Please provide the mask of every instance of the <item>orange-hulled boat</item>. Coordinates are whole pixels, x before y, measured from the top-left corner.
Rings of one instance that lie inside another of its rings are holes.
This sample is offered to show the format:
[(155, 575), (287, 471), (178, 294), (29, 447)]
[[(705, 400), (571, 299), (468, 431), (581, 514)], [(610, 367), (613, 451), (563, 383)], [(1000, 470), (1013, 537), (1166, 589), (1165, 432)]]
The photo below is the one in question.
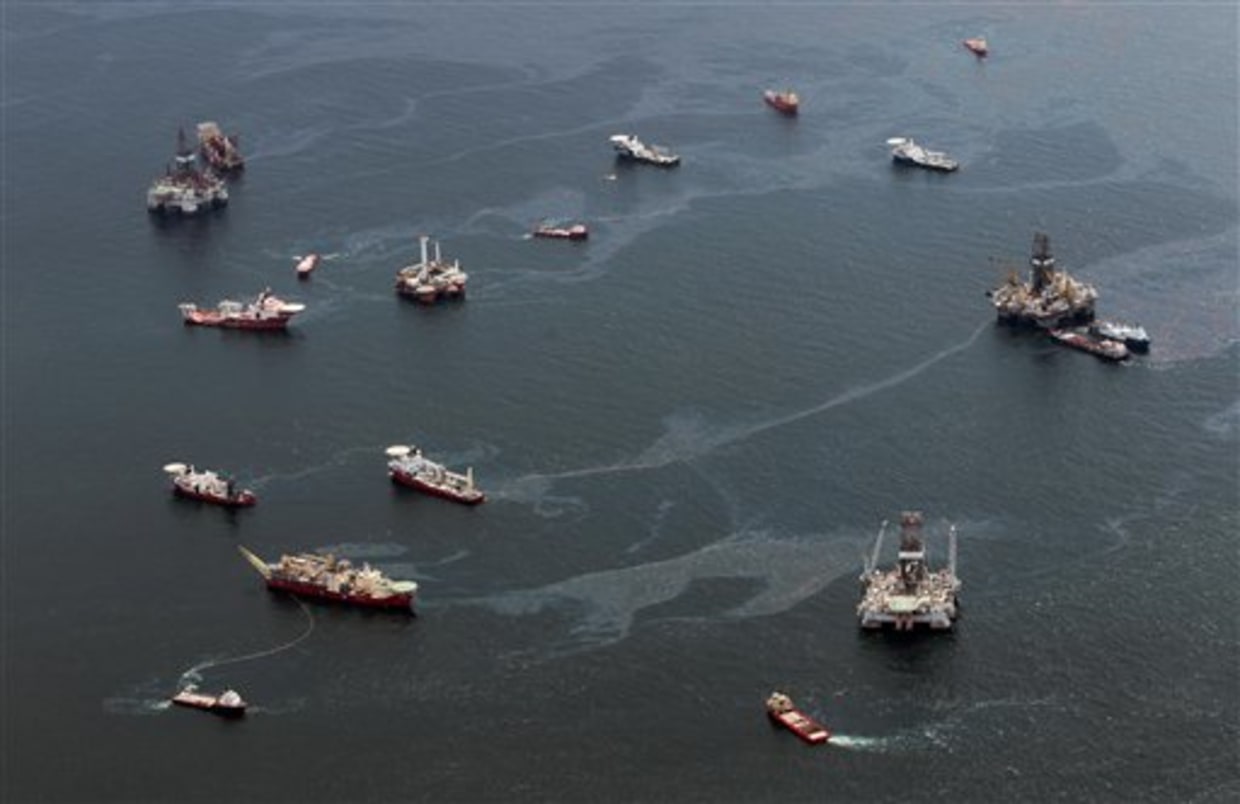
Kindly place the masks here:
[(790, 90), (778, 91), (769, 89), (764, 91), (763, 96), (765, 102), (778, 111), (786, 115), (794, 115), (798, 114), (799, 108), (799, 97), (796, 92)]
[(171, 698), (172, 703), (183, 706), (200, 709), (228, 717), (239, 717), (245, 714), (247, 704), (237, 692), (230, 689), (226, 690), (217, 696), (198, 692), (193, 685), (189, 685)]
[(796, 708), (791, 698), (782, 692), (776, 691), (767, 698), (766, 707), (769, 717), (776, 723), (790, 730), (803, 740), (812, 744), (824, 743), (829, 739), (830, 733), (826, 728)]

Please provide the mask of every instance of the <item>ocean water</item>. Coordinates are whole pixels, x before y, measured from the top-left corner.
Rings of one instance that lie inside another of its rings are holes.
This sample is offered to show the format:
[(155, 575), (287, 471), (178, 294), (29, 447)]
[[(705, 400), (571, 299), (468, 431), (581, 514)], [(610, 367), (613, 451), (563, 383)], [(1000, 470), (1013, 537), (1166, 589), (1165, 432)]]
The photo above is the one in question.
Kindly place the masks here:
[[(1240, 793), (1240, 593), (1236, 581), (1240, 475), (1237, 8), (1233, 3), (881, 4), (410, 3), (4, 3), (2, 159), (3, 511), (0, 563), (3, 801), (1233, 801)], [(963, 616), (951, 636), (864, 635), (856, 627), (857, 572), (879, 524), (909, 507), (926, 512), (935, 559), (948, 522), (959, 528)], [(1152, 353), (1116, 367), (996, 326), (984, 292), (1025, 261), (1037, 230), (1048, 232), (1060, 266), (1099, 287), (1101, 314), (1141, 321), (1155, 338)], [(327, 548), (421, 583), (420, 616), (409, 618), (317, 606), (267, 592), (235, 546), (263, 554)], [(194, 220), (151, 219), (144, 190), (172, 154), (177, 129), (210, 119), (238, 133), (249, 164), (226, 210)], [(309, 306), (284, 337), (183, 328), (175, 305), (252, 294), (266, 287)], [(382, 449), (413, 442), (452, 467), (472, 466), (490, 501), (470, 510), (391, 487)], [(469, 300), (428, 310), (396, 299), (390, 283), (429, 233), (471, 274)], [(229, 470), (261, 495), (258, 507), (235, 514), (171, 499), (160, 466), (176, 459)], [(831, 746), (812, 749), (768, 725), (761, 703), (777, 687), (834, 730)], [(185, 681), (239, 689), (254, 707), (241, 723), (167, 706)], [(952, 176), (893, 169), (883, 141), (906, 134), (963, 162)], [(676, 171), (615, 164), (606, 137), (621, 131), (673, 147), (684, 159)], [(589, 221), (587, 244), (530, 240), (524, 235), (546, 215)], [(804, 101), (798, 119), (780, 118), (760, 102), (766, 86), (794, 86)], [(309, 283), (294, 279), (297, 255), (329, 255)], [(987, 36), (993, 55), (978, 62), (959, 43)]]

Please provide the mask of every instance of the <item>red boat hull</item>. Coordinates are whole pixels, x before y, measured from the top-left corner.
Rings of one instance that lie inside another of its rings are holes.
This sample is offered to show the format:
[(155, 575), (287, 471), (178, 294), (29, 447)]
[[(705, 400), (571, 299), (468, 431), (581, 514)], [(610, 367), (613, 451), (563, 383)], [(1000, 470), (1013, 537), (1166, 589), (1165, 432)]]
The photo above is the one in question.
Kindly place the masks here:
[(374, 598), (367, 596), (336, 592), (312, 584), (273, 577), (268, 577), (266, 582), (269, 589), (287, 592), (303, 597), (350, 605), (380, 609), (413, 611), (415, 597), (414, 593), (402, 593), (383, 598)]
[(249, 330), (283, 330), (287, 328), (290, 317), (282, 317), (263, 319), (251, 319), (227, 317), (213, 311), (197, 311), (185, 314), (185, 324), (203, 326)]
[(805, 742), (813, 744), (820, 744), (825, 742), (830, 738), (830, 733), (826, 728), (798, 710), (794, 709), (789, 711), (780, 713), (767, 711), (773, 722), (790, 730)]
[(764, 101), (773, 108), (786, 115), (797, 115), (799, 110), (799, 104), (794, 102), (790, 102), (776, 93), (768, 91), (764, 95)]
[(245, 704), (233, 706), (219, 703), (209, 696), (205, 696), (181, 693), (170, 700), (176, 705), (203, 710), (225, 717), (240, 717), (244, 715), (247, 708)]
[(228, 497), (184, 488), (174, 484), (173, 493), (177, 496), (223, 506), (236, 508), (253, 506), (257, 501), (257, 497), (251, 491), (243, 490), (232, 497)]
[(463, 495), (446, 488), (427, 483), (412, 475), (394, 470), (390, 470), (389, 474), (394, 483), (423, 492), (430, 495), (467, 505), (478, 505), (485, 501), (485, 494), (479, 493), (472, 495)]

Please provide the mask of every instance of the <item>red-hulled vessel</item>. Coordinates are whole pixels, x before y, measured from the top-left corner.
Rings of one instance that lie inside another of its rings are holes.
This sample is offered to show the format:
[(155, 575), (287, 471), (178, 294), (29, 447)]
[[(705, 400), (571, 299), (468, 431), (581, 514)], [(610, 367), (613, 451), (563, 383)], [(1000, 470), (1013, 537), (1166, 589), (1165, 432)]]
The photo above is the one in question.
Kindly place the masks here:
[(296, 268), (296, 272), (299, 279), (307, 279), (321, 261), (320, 255), (313, 253), (300, 258)]
[(988, 54), (988, 44), (985, 38), (981, 37), (973, 37), (962, 40), (962, 45), (973, 53), (979, 58), (985, 58)]
[(294, 555), (282, 555), (277, 563), (268, 563), (243, 547), (238, 546), (241, 553), (263, 577), (269, 589), (283, 591), (309, 598), (373, 608), (413, 611), (418, 587), (417, 582), (392, 580), (365, 563), (359, 569), (346, 559), (339, 559), (330, 554), (302, 553)]
[(201, 308), (192, 303), (181, 303), (178, 307), (186, 324), (227, 328), (257, 330), (281, 330), (286, 328), (293, 317), (305, 309), (305, 304), (285, 302), (273, 295), (269, 289), (265, 289), (254, 301), (246, 303), (229, 300), (221, 301), (214, 310)]
[(1050, 329), (1049, 333), (1054, 339), (1063, 344), (1089, 353), (1104, 360), (1119, 362), (1126, 359), (1131, 355), (1125, 343), (1071, 329)]
[(258, 500), (252, 490), (237, 488), (233, 477), (210, 470), (199, 470), (192, 466), (180, 462), (167, 464), (163, 467), (164, 471), (171, 476), (173, 493), (178, 496), (229, 507), (246, 507), (254, 505)]
[(476, 505), (485, 501), (485, 494), (475, 486), (471, 468), (463, 474), (453, 472), (423, 456), (421, 450), (416, 447), (404, 445), (395, 445), (387, 448), (389, 475), (393, 482), (439, 497), (468, 505)]
[(786, 115), (797, 115), (799, 111), (799, 97), (796, 92), (789, 90), (780, 91), (769, 89), (764, 91), (763, 96), (765, 102), (773, 108)]
[(545, 221), (536, 227), (532, 233), (534, 237), (555, 239), (582, 240), (588, 239), (589, 234), (588, 227), (582, 223), (574, 223), (570, 224), (558, 222)]
[(183, 706), (200, 709), (228, 717), (239, 717), (245, 714), (247, 704), (236, 691), (229, 689), (218, 695), (214, 695), (199, 693), (193, 685), (189, 685), (170, 699), (172, 703)]
[(769, 696), (766, 702), (766, 708), (769, 716), (774, 722), (787, 728), (803, 740), (812, 744), (824, 743), (829, 739), (830, 733), (826, 728), (796, 708), (790, 697), (783, 693), (776, 691)]

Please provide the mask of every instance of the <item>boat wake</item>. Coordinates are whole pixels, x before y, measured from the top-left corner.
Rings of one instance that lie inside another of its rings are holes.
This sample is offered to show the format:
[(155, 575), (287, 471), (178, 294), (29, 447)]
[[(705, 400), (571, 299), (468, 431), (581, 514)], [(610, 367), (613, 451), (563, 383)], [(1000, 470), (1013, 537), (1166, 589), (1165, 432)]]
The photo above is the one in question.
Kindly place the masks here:
[[(177, 685), (178, 689), (184, 689), (188, 686), (202, 682), (204, 671), (215, 668), (273, 656), (292, 649), (309, 637), (316, 627), (312, 611), (299, 599), (294, 597), (306, 618), (306, 628), (296, 637), (275, 647), (239, 656), (211, 659), (192, 666), (179, 675)], [(144, 697), (116, 697), (105, 699), (102, 705), (105, 711), (112, 714), (131, 715), (151, 715), (160, 713), (171, 707), (171, 701), (163, 691), (166, 682), (160, 680), (151, 680), (139, 686), (138, 691)], [(251, 707), (251, 711), (278, 713), (283, 710), (273, 709), (259, 709)]]
[(179, 678), (179, 685), (182, 689), (189, 684), (202, 681), (202, 672), (214, 668), (241, 663), (274, 656), (292, 649), (305, 640), (312, 634), (315, 628), (315, 620), (313, 614), (303, 601), (299, 598), (292, 596), (306, 617), (306, 627), (298, 636), (293, 639), (271, 648), (234, 657), (207, 660), (191, 667), (182, 673)]

